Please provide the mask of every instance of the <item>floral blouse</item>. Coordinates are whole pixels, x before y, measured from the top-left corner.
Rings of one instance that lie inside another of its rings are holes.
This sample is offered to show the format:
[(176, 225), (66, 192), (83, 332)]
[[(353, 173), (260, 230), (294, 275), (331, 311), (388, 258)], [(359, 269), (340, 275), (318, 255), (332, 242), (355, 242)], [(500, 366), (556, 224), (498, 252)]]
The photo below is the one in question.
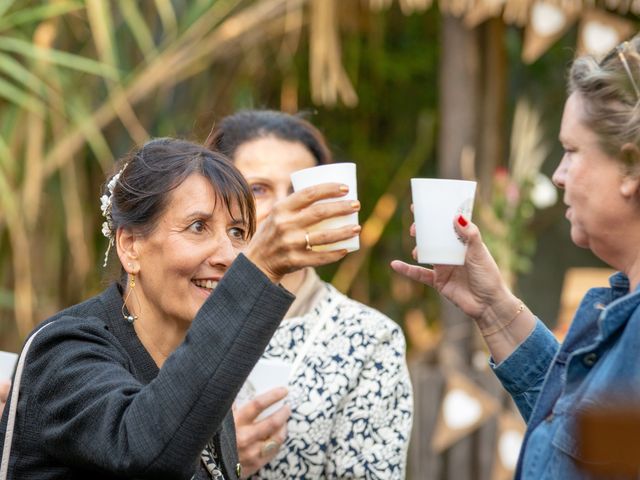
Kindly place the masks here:
[[(379, 312), (346, 297), (329, 284), (322, 282), (313, 270), (309, 270), (305, 282), (308, 290), (293, 305), (269, 344), (263, 358), (282, 360), (296, 364), (296, 359), (310, 335), (317, 333), (290, 379), (288, 401), (292, 409), (286, 441), (276, 457), (251, 478), (268, 479), (318, 479), (322, 478), (405, 479), (407, 449), (412, 423), (413, 397), (405, 356), (405, 339), (399, 326)], [(305, 314), (289, 317), (296, 307), (313, 298), (313, 306)]]

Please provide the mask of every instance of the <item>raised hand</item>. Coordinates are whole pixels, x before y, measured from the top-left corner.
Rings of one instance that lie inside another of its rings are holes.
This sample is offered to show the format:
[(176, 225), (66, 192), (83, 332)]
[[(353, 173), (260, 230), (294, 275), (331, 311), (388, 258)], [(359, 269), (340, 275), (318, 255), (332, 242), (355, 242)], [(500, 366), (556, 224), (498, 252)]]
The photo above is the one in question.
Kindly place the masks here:
[[(257, 232), (244, 252), (247, 257), (270, 278), (277, 283), (283, 275), (307, 266), (317, 266), (335, 262), (346, 255), (346, 250), (319, 252), (307, 248), (308, 245), (324, 245), (347, 239), (357, 235), (361, 229), (359, 224), (321, 231), (307, 232), (310, 226), (328, 218), (342, 216), (357, 212), (360, 208), (359, 202), (350, 200), (338, 200), (348, 192), (347, 186), (336, 183), (326, 183), (307, 188), (294, 193), (274, 205), (272, 212), (262, 223)], [(336, 201), (316, 204), (317, 200), (335, 198)]]
[[(463, 218), (454, 220), (454, 227), (458, 235), (467, 245), (465, 264), (460, 266), (435, 265), (430, 269), (396, 260), (391, 263), (391, 267), (397, 272), (422, 283), (429, 285), (471, 317), (478, 319), (484, 316), (487, 309), (492, 307), (495, 303), (512, 299), (513, 297), (502, 278), (498, 267), (482, 240), (481, 235), (476, 225)], [(410, 234), (415, 237), (415, 226), (412, 225)]]

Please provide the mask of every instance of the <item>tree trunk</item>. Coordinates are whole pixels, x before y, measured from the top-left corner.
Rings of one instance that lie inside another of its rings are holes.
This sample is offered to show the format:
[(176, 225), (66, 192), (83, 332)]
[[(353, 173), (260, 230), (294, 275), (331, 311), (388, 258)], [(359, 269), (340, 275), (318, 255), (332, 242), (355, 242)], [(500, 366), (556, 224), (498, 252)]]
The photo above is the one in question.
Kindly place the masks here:
[[(473, 152), (477, 151), (477, 135), (480, 117), (480, 39), (479, 30), (466, 28), (460, 19), (450, 16), (443, 16), (441, 38), (440, 85), (440, 105), (441, 125), (439, 135), (439, 176), (443, 178), (462, 178), (461, 158), (465, 149), (469, 149)], [(445, 341), (456, 355), (450, 359), (458, 363), (457, 357), (461, 363), (454, 366), (463, 367), (471, 336), (471, 324), (459, 310), (444, 299), (441, 310), (441, 318), (445, 331)], [(456, 332), (453, 336), (448, 334)]]

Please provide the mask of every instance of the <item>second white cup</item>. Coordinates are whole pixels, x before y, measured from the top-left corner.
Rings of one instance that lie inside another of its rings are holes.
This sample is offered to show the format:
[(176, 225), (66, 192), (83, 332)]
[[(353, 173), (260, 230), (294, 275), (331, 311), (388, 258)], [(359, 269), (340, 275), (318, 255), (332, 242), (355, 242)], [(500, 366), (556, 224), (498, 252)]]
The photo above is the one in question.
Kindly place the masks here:
[[(346, 184), (349, 188), (349, 193), (343, 197), (323, 200), (317, 203), (341, 200), (357, 200), (357, 186), (356, 167), (355, 163), (336, 163), (312, 167), (291, 173), (291, 183), (295, 192), (314, 185), (336, 182)], [(333, 229), (348, 225), (358, 225), (358, 212), (344, 216), (330, 218), (310, 227), (309, 232)], [(359, 249), (359, 235), (346, 240), (330, 244), (312, 246), (313, 251), (330, 251), (342, 249), (346, 249), (351, 252)]]
[(467, 246), (458, 238), (454, 229), (454, 222), (459, 215), (463, 215), (467, 221), (471, 219), (476, 188), (476, 182), (460, 180), (440, 179), (412, 178), (411, 184), (416, 232), (417, 254), (417, 262), (423, 264), (464, 265)]

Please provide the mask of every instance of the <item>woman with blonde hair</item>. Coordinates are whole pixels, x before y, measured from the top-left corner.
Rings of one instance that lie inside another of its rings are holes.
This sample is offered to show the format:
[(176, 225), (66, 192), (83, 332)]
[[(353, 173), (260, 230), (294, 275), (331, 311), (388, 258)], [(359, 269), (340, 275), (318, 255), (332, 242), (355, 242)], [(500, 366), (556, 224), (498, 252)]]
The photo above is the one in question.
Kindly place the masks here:
[(391, 265), (397, 271), (434, 288), (475, 321), (492, 355), (491, 364), (500, 381), (513, 398), (527, 423), (527, 430), (521, 450), (515, 478), (532, 480), (610, 478), (637, 478), (637, 467), (630, 477), (613, 474), (621, 471), (612, 458), (599, 458), (598, 471), (608, 472), (602, 476), (587, 467), (595, 461), (584, 448), (585, 440), (579, 434), (579, 420), (594, 409), (601, 413), (640, 403), (640, 369), (637, 362), (640, 342), (640, 38), (636, 37), (616, 47), (600, 63), (589, 57), (577, 58), (570, 69), (569, 95), (565, 105), (559, 138), (565, 152), (553, 176), (554, 183), (563, 190), (572, 240), (577, 246), (588, 249), (619, 272), (610, 277), (610, 288), (593, 288), (583, 298), (563, 343), (559, 344), (549, 330), (508, 288), (483, 242), (478, 227), (461, 216), (452, 221), (459, 236), (468, 246), (465, 264), (457, 267), (437, 265), (430, 269), (395, 261)]

